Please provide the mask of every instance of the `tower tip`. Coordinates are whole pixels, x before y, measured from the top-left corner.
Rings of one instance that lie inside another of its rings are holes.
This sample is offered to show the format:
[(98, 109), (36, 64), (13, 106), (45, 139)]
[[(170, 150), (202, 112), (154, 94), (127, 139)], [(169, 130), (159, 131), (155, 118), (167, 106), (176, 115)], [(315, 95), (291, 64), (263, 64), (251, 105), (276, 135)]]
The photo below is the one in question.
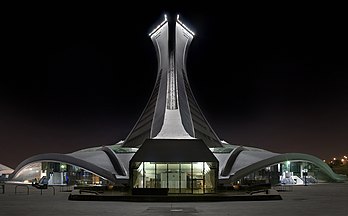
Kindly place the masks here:
[(167, 22), (168, 22), (167, 18), (167, 14), (164, 14), (164, 20), (152, 31), (148, 34), (150, 37), (159, 29)]
[(191, 30), (179, 20), (180, 17), (178, 13), (177, 16), (177, 23), (178, 23), (183, 27), (193, 36), (195, 36), (195, 33)]

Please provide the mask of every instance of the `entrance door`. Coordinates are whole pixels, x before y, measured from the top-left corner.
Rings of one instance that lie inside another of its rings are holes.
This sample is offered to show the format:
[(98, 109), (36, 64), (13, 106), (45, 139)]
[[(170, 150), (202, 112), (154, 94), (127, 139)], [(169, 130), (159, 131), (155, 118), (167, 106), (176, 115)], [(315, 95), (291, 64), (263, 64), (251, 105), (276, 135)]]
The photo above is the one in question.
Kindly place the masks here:
[(202, 179), (194, 179), (193, 182), (193, 193), (196, 194), (203, 194), (204, 192), (204, 180)]
[(192, 182), (193, 180), (192, 184), (193, 192), (195, 194), (203, 194), (204, 192), (204, 163), (202, 162), (193, 162), (192, 165), (193, 165), (192, 168)]

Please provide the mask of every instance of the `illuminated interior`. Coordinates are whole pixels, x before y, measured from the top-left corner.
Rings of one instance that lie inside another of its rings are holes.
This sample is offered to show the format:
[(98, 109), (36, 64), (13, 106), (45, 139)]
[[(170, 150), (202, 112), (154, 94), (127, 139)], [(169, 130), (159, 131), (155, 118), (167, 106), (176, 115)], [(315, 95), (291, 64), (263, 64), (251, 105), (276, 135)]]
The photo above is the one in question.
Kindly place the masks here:
[(15, 176), (15, 180), (23, 182), (30, 183), (41, 178), (45, 176), (49, 178), (48, 185), (106, 185), (108, 181), (101, 177), (80, 167), (64, 163), (54, 162), (38, 162), (29, 164), (21, 169)]
[(189, 162), (179, 163), (181, 162), (173, 163), (151, 162), (136, 162), (132, 164), (132, 188), (167, 188), (169, 189), (168, 193), (194, 194), (215, 193), (216, 187), (217, 164), (213, 162)]
[(327, 182), (328, 178), (318, 167), (311, 163), (306, 161), (301, 161), (295, 160), (297, 161), (286, 161), (263, 168), (257, 171), (251, 173), (247, 175), (238, 181), (242, 184), (254, 184), (269, 183), (273, 185), (281, 184), (292, 185), (303, 185), (316, 183), (321, 182)]

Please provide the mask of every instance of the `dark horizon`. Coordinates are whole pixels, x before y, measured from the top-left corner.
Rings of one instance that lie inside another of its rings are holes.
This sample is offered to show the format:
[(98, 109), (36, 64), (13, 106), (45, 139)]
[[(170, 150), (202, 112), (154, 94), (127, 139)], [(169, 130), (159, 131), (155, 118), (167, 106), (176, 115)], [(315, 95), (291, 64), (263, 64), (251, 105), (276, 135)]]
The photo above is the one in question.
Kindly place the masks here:
[(187, 70), (190, 84), (197, 101), (205, 116), (221, 140), (234, 144), (255, 147), (281, 153), (288, 152), (308, 153), (323, 159), (347, 155), (348, 131), (348, 96), (347, 34), (344, 29), (346, 16), (343, 12), (296, 10), (282, 10), (238, 8), (220, 10), (209, 8), (194, 9), (176, 7), (172, 8), (154, 8), (148, 11), (124, 9), (129, 11), (128, 17), (105, 7), (102, 11), (93, 10), (49, 11), (46, 15), (25, 13), (5, 27), (4, 63), (0, 90), (0, 134), (1, 158), (0, 163), (14, 168), (22, 161), (35, 154), (55, 152), (66, 153), (90, 147), (112, 144), (125, 139), (139, 117), (149, 98), (157, 75), (157, 63), (156, 54), (148, 33), (162, 21), (164, 13), (174, 16), (179, 12), (182, 21), (196, 34), (188, 53)]

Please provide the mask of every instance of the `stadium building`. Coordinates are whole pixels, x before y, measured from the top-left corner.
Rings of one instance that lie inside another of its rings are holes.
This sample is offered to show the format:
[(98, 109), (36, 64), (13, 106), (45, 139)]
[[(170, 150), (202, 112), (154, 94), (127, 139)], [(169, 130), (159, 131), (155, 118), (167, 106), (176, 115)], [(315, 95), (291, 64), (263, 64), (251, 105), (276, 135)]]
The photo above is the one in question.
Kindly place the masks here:
[(230, 144), (219, 139), (200, 109), (190, 87), (186, 67), (186, 60), (189, 47), (195, 34), (176, 17), (176, 21), (168, 22), (166, 15), (163, 20), (149, 35), (155, 47), (158, 60), (158, 69), (156, 81), (150, 98), (142, 114), (125, 140), (113, 145), (90, 148), (67, 154), (51, 153), (36, 155), (25, 160), (19, 164), (10, 177), (10, 181), (30, 183), (34, 178), (39, 179), (43, 176), (49, 177), (49, 184), (56, 185), (72, 184), (77, 185), (122, 185), (132, 188), (167, 188), (169, 193), (180, 194), (197, 194), (216, 193), (219, 186), (226, 186), (234, 184), (280, 183), (289, 184), (304, 184), (312, 182), (325, 181), (339, 182), (345, 180), (340, 176), (334, 173), (328, 165), (318, 158), (312, 155), (297, 153), (290, 153), (280, 154), (257, 148)]

